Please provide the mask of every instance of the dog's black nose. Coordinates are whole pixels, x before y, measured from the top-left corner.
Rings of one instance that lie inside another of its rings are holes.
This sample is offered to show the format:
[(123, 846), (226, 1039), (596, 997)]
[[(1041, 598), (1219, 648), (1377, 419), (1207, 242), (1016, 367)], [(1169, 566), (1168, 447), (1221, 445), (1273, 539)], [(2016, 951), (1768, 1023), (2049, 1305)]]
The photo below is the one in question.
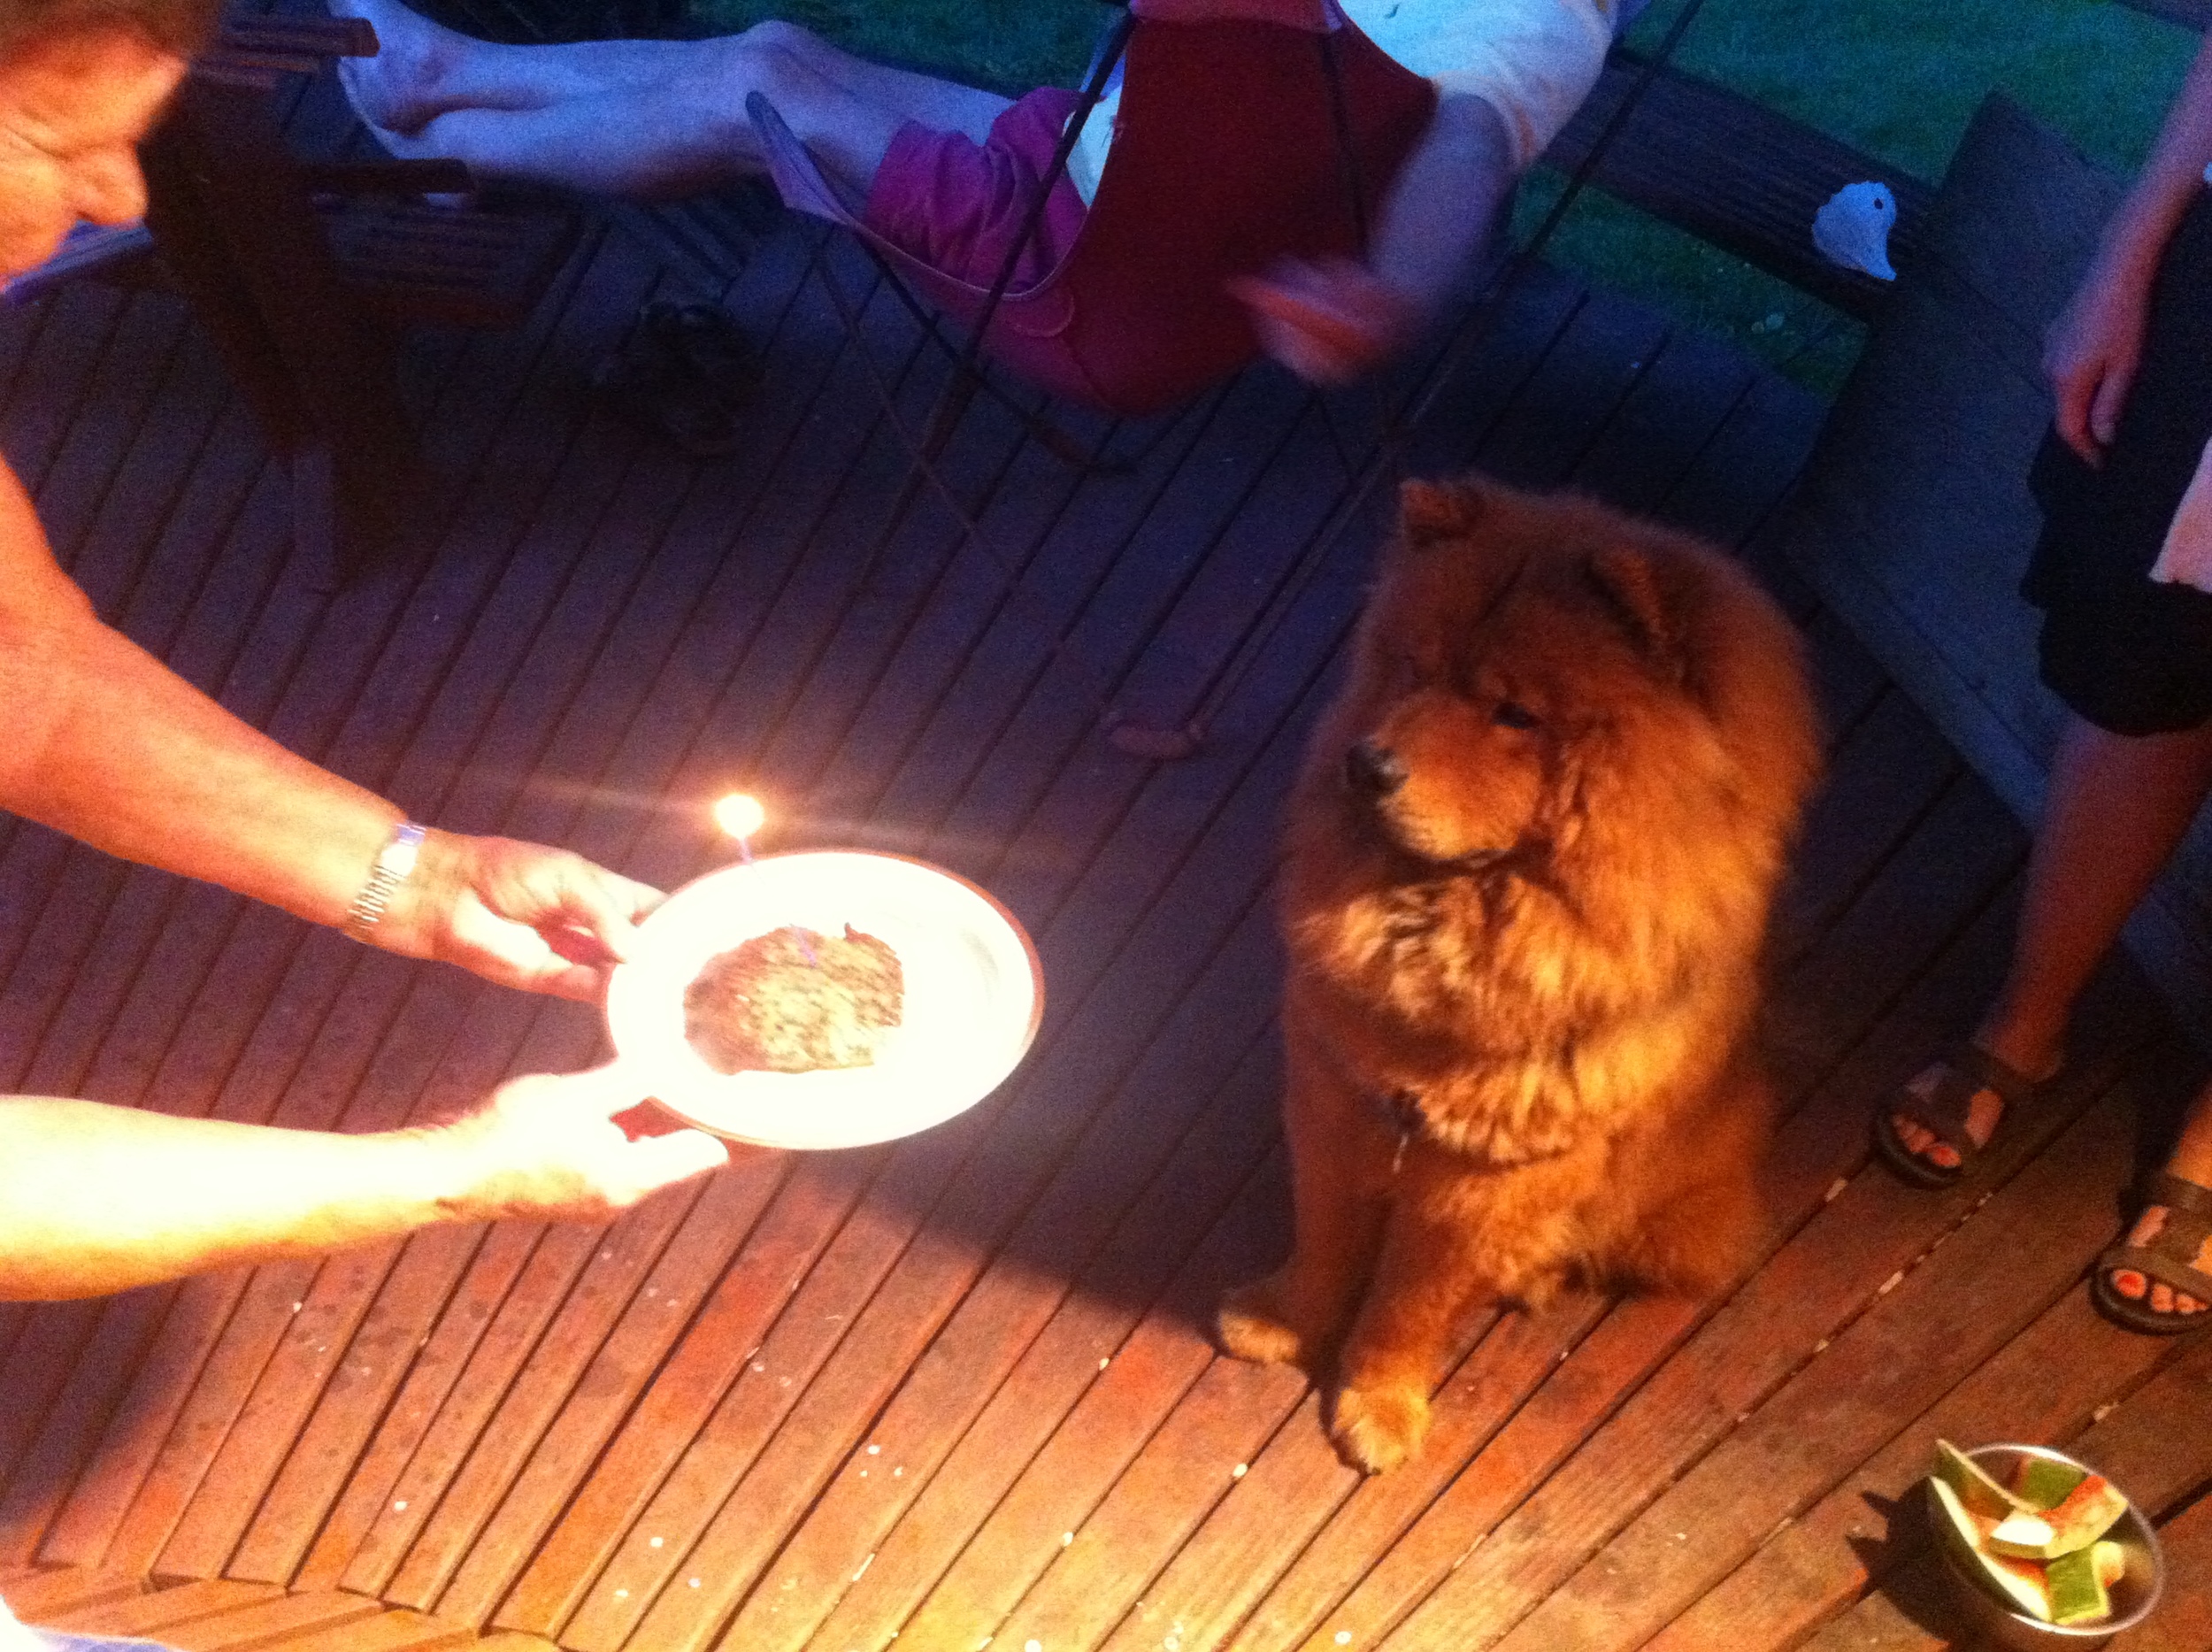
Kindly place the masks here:
[(1345, 757), (1346, 782), (1356, 795), (1371, 800), (1389, 796), (1402, 787), (1408, 776), (1403, 764), (1392, 750), (1371, 740), (1363, 740), (1351, 746)]

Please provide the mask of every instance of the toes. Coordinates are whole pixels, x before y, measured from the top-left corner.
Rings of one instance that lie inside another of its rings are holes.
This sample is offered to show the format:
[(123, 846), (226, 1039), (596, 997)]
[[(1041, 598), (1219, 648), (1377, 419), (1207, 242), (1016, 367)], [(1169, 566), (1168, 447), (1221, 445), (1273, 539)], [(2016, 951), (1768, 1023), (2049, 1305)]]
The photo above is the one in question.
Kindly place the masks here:
[(2145, 1294), (2147, 1280), (2143, 1274), (2132, 1269), (2116, 1269), (2108, 1275), (2113, 1290), (2127, 1299), (2139, 1301)]
[(1410, 1388), (1380, 1387), (1340, 1390), (1335, 1401), (1331, 1433), (1348, 1461), (1372, 1474), (1397, 1466), (1417, 1451), (1427, 1429), (1429, 1409), (1425, 1395)]
[(1899, 1141), (1909, 1153), (1939, 1168), (1947, 1169), (1955, 1168), (1961, 1162), (1958, 1153), (1922, 1125), (1901, 1115), (1892, 1114), (1891, 1125)]

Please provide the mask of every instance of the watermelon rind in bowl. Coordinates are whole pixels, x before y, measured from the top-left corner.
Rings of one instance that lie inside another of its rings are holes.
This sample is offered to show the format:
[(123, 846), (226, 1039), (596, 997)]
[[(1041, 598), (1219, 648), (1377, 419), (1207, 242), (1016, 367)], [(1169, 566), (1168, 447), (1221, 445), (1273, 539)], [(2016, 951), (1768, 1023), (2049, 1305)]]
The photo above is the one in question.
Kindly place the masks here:
[[(1960, 1610), (1988, 1644), (2023, 1652), (2076, 1652), (2101, 1645), (2123, 1631), (2140, 1625), (2154, 1611), (2164, 1585), (2165, 1562), (2156, 1533), (2131, 1499), (2124, 1512), (2105, 1535), (2120, 1545), (2126, 1563), (2123, 1577), (2110, 1587), (2111, 1614), (2094, 1624), (2062, 1625), (2044, 1621), (2005, 1603), (1970, 1556), (1962, 1555), (1939, 1525), (1936, 1533), (1943, 1569)], [(1983, 1445), (1964, 1454), (2001, 1485), (2010, 1485), (2021, 1464), (2031, 1459), (2052, 1463), (2085, 1473), (2095, 1472), (2088, 1464), (2047, 1447), (2008, 1442)]]

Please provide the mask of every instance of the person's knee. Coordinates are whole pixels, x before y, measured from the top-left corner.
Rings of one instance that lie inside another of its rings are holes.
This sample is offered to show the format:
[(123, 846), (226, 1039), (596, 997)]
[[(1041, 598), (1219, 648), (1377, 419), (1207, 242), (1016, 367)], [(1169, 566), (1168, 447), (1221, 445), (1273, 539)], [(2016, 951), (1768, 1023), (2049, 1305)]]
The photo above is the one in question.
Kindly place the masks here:
[(816, 62), (830, 50), (821, 37), (802, 25), (780, 19), (767, 19), (755, 24), (733, 38), (747, 50), (804, 64)]

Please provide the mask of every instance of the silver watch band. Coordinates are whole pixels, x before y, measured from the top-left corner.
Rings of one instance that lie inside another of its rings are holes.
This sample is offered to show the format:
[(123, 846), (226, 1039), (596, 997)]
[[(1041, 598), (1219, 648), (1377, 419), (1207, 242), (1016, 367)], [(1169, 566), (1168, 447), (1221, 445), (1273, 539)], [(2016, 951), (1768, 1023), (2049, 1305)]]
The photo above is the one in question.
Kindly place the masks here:
[(342, 933), (357, 941), (366, 941), (385, 912), (395, 893), (414, 871), (427, 828), (409, 820), (397, 826), (373, 861), (367, 880), (357, 896), (342, 925)]

